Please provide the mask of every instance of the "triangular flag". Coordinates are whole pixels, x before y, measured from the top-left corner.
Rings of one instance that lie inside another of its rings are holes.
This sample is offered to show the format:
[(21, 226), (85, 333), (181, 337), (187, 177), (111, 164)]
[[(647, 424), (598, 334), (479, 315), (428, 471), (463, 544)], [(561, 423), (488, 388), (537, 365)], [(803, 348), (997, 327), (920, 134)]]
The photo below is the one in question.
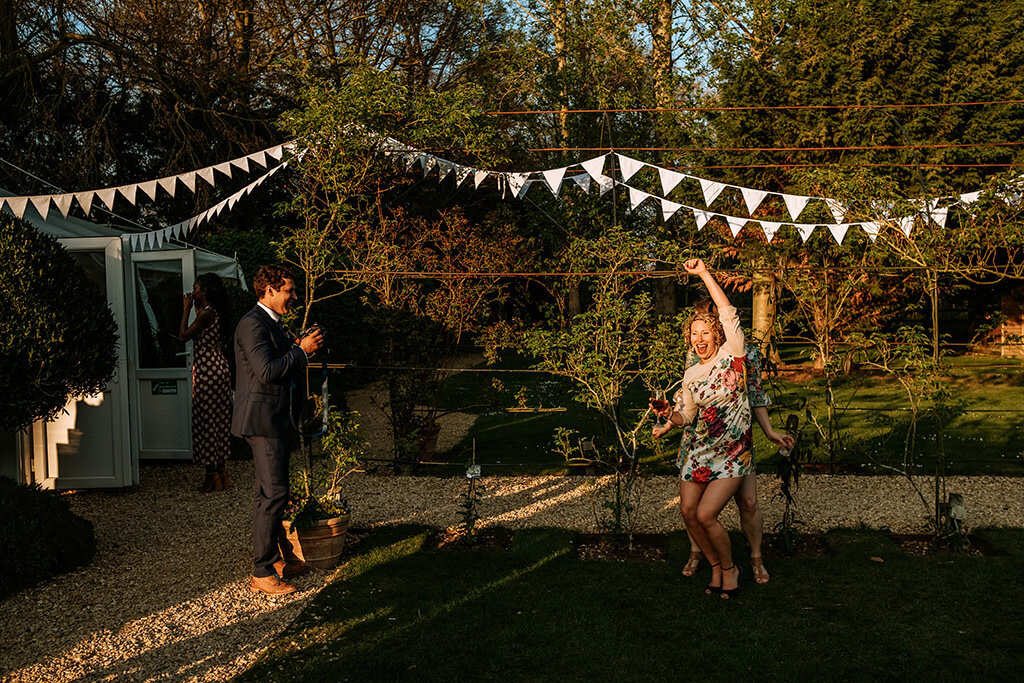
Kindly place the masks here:
[(138, 189), (148, 196), (150, 200), (155, 200), (157, 189), (157, 181), (153, 180), (138, 184)]
[(740, 190), (750, 215), (753, 215), (766, 196), (767, 192), (744, 187)]
[(589, 192), (591, 181), (591, 176), (587, 173), (581, 173), (571, 177), (571, 180), (575, 182), (584, 192)]
[(627, 182), (634, 174), (645, 166), (645, 163), (617, 153), (620, 167), (620, 171), (622, 178), (622, 182)]
[(771, 242), (781, 226), (780, 222), (760, 220), (759, 222), (765, 235), (767, 241)]
[(806, 242), (810, 237), (814, 230), (816, 226), (815, 224), (795, 224), (803, 242)]
[(867, 222), (863, 222), (860, 224), (862, 228), (869, 237), (873, 243), (876, 240), (880, 229), (880, 225), (878, 222), (871, 221)]
[(62, 194), (53, 196), (54, 203), (64, 217), (66, 218), (69, 212), (74, 196), (73, 194)]
[(681, 181), (687, 177), (686, 175), (673, 171), (658, 167), (659, 175), (664, 197), (667, 196)]
[(136, 198), (138, 187), (137, 183), (118, 187), (117, 190), (134, 206), (136, 203)]
[(504, 175), (513, 196), (520, 197), (520, 193), (529, 177), (529, 173), (506, 173)]
[(143, 238), (144, 246), (147, 250), (152, 246), (153, 242), (153, 236), (152, 232), (145, 232)]
[(526, 194), (528, 190), (535, 181), (533, 180), (526, 180), (516, 195), (517, 199), (522, 199)]
[(837, 224), (842, 223), (846, 216), (847, 209), (839, 200), (826, 198), (824, 201), (828, 207), (834, 219)]
[(403, 158), (407, 171), (411, 170), (414, 165), (419, 161), (420, 156), (416, 154), (412, 153), (407, 153)]
[(748, 219), (739, 217), (730, 216), (726, 216), (726, 220), (728, 224), (733, 237), (736, 237), (748, 221)]
[(157, 247), (162, 247), (163, 239), (164, 236), (163, 231), (155, 231), (154, 238), (156, 242)]
[(232, 211), (236, 202), (241, 198), (237, 194), (229, 197), (227, 201), (227, 208)]
[(914, 216), (905, 216), (897, 219), (898, 227), (901, 232), (909, 239), (914, 223)]
[(715, 200), (726, 186), (725, 184), (700, 178), (700, 182), (706, 205), (709, 209)]
[(248, 157), (242, 157), (230, 161), (231, 165), (236, 167), (244, 173), (248, 173), (250, 169), (249, 168), (249, 162)]
[(106, 205), (109, 210), (113, 210), (114, 201), (117, 192), (117, 188), (106, 188), (108, 189), (98, 190), (95, 193), (98, 198)]
[(196, 181), (196, 171), (180, 174), (176, 178), (192, 192), (195, 193)]
[(258, 151), (247, 156), (246, 159), (256, 164), (265, 168), (267, 165), (266, 156), (264, 151)]
[(212, 167), (208, 167), (203, 169), (198, 170), (195, 172), (197, 176), (207, 182), (211, 186), (215, 186), (215, 179), (214, 172)]
[(50, 195), (43, 195), (41, 196), (34, 196), (30, 197), (30, 201), (44, 221), (48, 215), (50, 200)]
[(266, 154), (276, 160), (280, 160), (283, 154), (284, 150), (283, 145), (279, 145), (266, 150)]
[(663, 215), (663, 219), (666, 223), (683, 205), (671, 201), (667, 199), (662, 198), (660, 199)]
[(697, 208), (692, 208), (698, 230), (701, 230), (707, 223), (713, 214)]
[(599, 175), (595, 180), (597, 181), (600, 193), (602, 196), (612, 189), (615, 183), (614, 179), (610, 176), (604, 175)]
[(931, 219), (943, 229), (945, 226), (948, 214), (948, 207), (933, 209), (930, 213)]
[(783, 198), (790, 214), (791, 220), (796, 221), (802, 211), (808, 202), (809, 198), (805, 196), (782, 194)]
[(474, 174), (474, 189), (478, 189), (481, 183), (488, 177), (489, 173), (483, 170), (475, 170), (473, 176)]
[(652, 196), (635, 188), (627, 186), (631, 209), (635, 209), (648, 198)]
[(128, 236), (129, 245), (133, 251), (137, 251), (139, 244), (138, 235), (132, 234)]
[(829, 230), (838, 244), (842, 244), (844, 238), (849, 228), (849, 224), (840, 224), (836, 225), (828, 225)]
[(471, 174), (473, 170), (471, 167), (460, 165), (456, 165), (456, 188), (460, 187), (463, 183)]
[(6, 199), (6, 201), (12, 212), (19, 219), (23, 218), (24, 213), (27, 207), (28, 201), (28, 197), (11, 197)]
[(431, 155), (425, 155), (422, 157), (423, 173), (425, 178), (438, 164), (438, 159)]
[(965, 204), (970, 204), (975, 202), (979, 199), (982, 192), (981, 190), (963, 194), (960, 195), (960, 201)]
[(580, 163), (581, 165), (586, 172), (595, 180), (600, 181), (600, 178), (603, 177), (603, 171), (605, 160), (607, 155), (603, 155)]
[(567, 168), (563, 166), (563, 168), (548, 170), (542, 172), (543, 177), (547, 185), (554, 196), (558, 196), (562, 181)]
[(453, 163), (439, 158), (438, 163), (438, 183), (442, 182), (453, 170)]
[(231, 166), (230, 162), (222, 162), (224, 163), (217, 164), (213, 166), (213, 169), (225, 175), (229, 180), (232, 176)]
[(92, 204), (94, 197), (94, 192), (90, 191), (83, 192), (75, 193), (75, 197), (86, 216), (90, 214)]

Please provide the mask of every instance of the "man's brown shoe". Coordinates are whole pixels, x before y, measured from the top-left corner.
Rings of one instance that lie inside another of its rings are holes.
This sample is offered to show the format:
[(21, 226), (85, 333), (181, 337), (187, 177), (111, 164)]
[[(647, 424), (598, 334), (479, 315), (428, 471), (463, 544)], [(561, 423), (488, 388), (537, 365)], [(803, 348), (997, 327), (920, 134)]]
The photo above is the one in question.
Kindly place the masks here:
[(252, 577), (250, 583), (250, 590), (254, 593), (264, 593), (268, 595), (282, 595), (291, 593), (297, 591), (296, 587), (281, 580), (275, 575), (265, 577)]
[(275, 563), (274, 568), (277, 575), (284, 579), (289, 579), (306, 574), (309, 570), (309, 566), (301, 562), (288, 563), (282, 560)]

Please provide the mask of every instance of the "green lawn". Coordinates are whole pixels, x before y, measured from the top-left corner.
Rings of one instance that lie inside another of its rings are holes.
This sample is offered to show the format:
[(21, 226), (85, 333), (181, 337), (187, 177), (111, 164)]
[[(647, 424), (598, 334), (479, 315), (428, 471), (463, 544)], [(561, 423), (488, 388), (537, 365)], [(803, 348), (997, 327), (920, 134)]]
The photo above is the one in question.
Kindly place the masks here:
[(1018, 622), (1024, 603), (1024, 530), (986, 530), (981, 535), (1002, 554), (988, 557), (943, 553), (922, 557), (904, 555), (883, 533), (842, 530), (824, 536), (831, 553), (823, 557), (771, 558), (772, 582), (758, 587), (745, 572), (739, 597), (730, 603), (702, 593), (706, 569), (690, 580), (678, 575), (688, 549), (679, 533), (666, 538), (668, 562), (579, 561), (574, 553), (572, 533), (558, 530), (517, 531), (510, 552), (423, 549), (429, 530), (414, 526), (376, 529), (353, 548), (338, 575), (240, 680), (313, 681), (428, 680), (432, 681), (737, 680), (1016, 680), (1024, 641)]
[[(448, 410), (467, 410), (481, 416), (462, 443), (437, 458), (460, 466), (466, 461), (475, 439), (477, 461), (486, 465), (488, 473), (511, 472), (567, 472), (561, 457), (551, 451), (555, 427), (567, 427), (607, 441), (611, 438), (598, 415), (573, 400), (569, 381), (542, 373), (459, 373), (447, 380), (440, 402)], [(950, 383), (964, 400), (968, 411), (945, 428), (945, 445), (950, 473), (1024, 475), (1024, 412), (1020, 408), (1024, 398), (1024, 363), (1013, 359), (966, 357), (954, 359)], [(856, 375), (838, 380), (833, 388), (836, 412), (834, 450), (836, 463), (857, 465), (864, 472), (882, 472), (879, 463), (893, 464), (902, 461), (908, 416), (906, 399), (897, 381), (875, 375)], [(791, 412), (803, 418), (809, 408), (823, 426), (826, 422), (825, 386), (821, 380), (788, 381), (792, 373), (783, 373), (771, 382), (774, 405), (769, 410), (777, 429)], [(935, 425), (925, 420), (918, 425), (916, 466), (923, 474), (934, 470)], [(755, 451), (764, 471), (772, 471), (776, 450), (755, 427)], [(639, 417), (647, 402), (647, 390), (638, 384), (627, 391), (624, 405)], [(673, 457), (670, 453), (659, 460), (652, 452), (645, 454), (653, 472), (674, 472)], [(565, 412), (507, 412), (521, 403), (531, 408), (565, 407)], [(828, 448), (823, 444), (812, 449), (813, 461), (829, 462)], [(515, 370), (529, 368), (526, 360), (515, 359), (497, 367)], [(491, 386), (495, 377), (504, 385), (500, 391)], [(804, 434), (811, 438), (814, 429), (809, 425)], [(677, 435), (672, 440), (673, 449), (679, 445)]]

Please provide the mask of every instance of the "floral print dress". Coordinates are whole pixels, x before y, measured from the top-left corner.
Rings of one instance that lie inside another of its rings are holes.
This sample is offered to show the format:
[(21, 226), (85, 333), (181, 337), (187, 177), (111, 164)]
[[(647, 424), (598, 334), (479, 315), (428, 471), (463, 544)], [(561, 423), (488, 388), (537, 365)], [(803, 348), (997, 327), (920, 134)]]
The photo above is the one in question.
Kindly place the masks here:
[(691, 429), (687, 429), (681, 447), (681, 480), (704, 484), (719, 479), (744, 476), (753, 471), (752, 446), (752, 412), (748, 395), (746, 357), (744, 338), (734, 306), (719, 309), (719, 316), (727, 339), (712, 359), (705, 363), (699, 363), (685, 370), (681, 392), (684, 424), (695, 423)]

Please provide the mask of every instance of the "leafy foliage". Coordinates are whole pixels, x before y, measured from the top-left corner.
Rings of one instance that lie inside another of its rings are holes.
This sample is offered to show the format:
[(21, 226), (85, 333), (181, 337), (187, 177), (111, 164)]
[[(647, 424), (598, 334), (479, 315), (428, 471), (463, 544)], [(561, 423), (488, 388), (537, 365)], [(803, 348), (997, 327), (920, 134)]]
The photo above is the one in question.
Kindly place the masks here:
[(328, 429), (322, 437), (318, 454), (314, 456), (311, 443), (303, 456), (301, 467), (293, 471), (289, 501), (285, 509), (284, 519), (297, 528), (308, 528), (318, 521), (347, 514), (350, 510), (348, 502), (341, 494), (341, 484), (344, 478), (361, 467), (365, 444), (358, 434), (358, 414), (354, 412), (346, 413), (331, 411), (328, 417)]
[(62, 246), (32, 226), (0, 213), (0, 261), (7, 264), (0, 275), (0, 307), (4, 312), (0, 322), (0, 430), (20, 429), (38, 420), (54, 418), (71, 398), (99, 393), (111, 377), (117, 362), (117, 342), (116, 325), (103, 293)]

